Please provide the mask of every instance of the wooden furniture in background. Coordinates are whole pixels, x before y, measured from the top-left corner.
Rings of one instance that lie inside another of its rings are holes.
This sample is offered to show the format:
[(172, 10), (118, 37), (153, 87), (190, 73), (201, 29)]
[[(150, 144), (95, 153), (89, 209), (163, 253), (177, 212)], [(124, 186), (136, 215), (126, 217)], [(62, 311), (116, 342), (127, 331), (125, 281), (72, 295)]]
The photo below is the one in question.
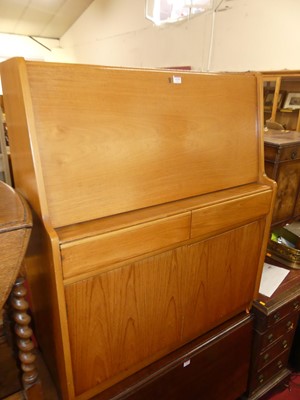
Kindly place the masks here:
[(300, 97), (300, 71), (293, 70), (287, 71), (281, 70), (283, 71), (277, 71), (263, 72), (263, 83), (265, 104), (264, 107), (264, 117), (265, 125), (267, 120), (274, 121), (284, 126), (288, 130), (300, 131), (300, 123), (299, 104), (292, 110), (292, 106), (288, 106), (285, 101), (290, 93), (298, 93)]
[(272, 179), (276, 181), (278, 186), (276, 199), (274, 208), (272, 225), (284, 225), (300, 217), (300, 132), (283, 132), (270, 130), (264, 134), (265, 169), (267, 175)]
[(1, 256), (0, 271), (0, 309), (2, 309), (18, 276), (28, 243), (32, 227), (31, 214), (26, 202), (9, 186), (3, 182), (0, 181), (0, 223), (1, 245), (0, 252)]
[(163, 400), (170, 399), (175, 400), (190, 399), (231, 400), (235, 399), (246, 390), (248, 376), (251, 346), (253, 334), (253, 319), (251, 314), (244, 312), (204, 335), (192, 341), (186, 345), (159, 360), (97, 396), (93, 399), (110, 400), (120, 399), (120, 392), (122, 399), (131, 400)]
[[(289, 358), (292, 345), (299, 316), (300, 302), (300, 271), (296, 270), (290, 270), (289, 274), (275, 292), (270, 298), (260, 294), (253, 303), (254, 323), (255, 332), (254, 337), (250, 375), (248, 390), (249, 400), (257, 400), (289, 376), (291, 372), (289, 368)], [(283, 267), (280, 263), (267, 259), (271, 263)]]
[(8, 184), (11, 185), (12, 182), (11, 179), (8, 152), (8, 147), (6, 142), (5, 129), (5, 120), (3, 109), (3, 96), (0, 96), (0, 180), (2, 180)]
[(45, 358), (55, 377), (63, 399), (88, 399), (116, 385), (249, 308), (258, 290), (271, 219), (275, 184), (264, 176), (260, 105), (261, 81), (257, 74), (204, 74), (192, 72), (127, 69), (80, 65), (31, 62), (18, 58), (1, 63), (1, 74), (15, 185), (31, 204), (35, 221), (26, 264), (33, 300), (33, 308), (38, 340)]
[[(38, 375), (35, 364), (35, 356), (33, 352), (32, 331), (29, 325), (31, 319), (28, 313), (28, 304), (26, 300), (26, 289), (24, 285), (24, 278), (21, 276), (17, 277), (21, 272), (21, 266), (27, 247), (32, 227), (32, 222), (30, 209), (24, 199), (19, 195), (8, 185), (0, 181), (0, 307), (1, 315), (4, 306), (10, 295), (10, 303), (12, 310), (12, 316), (14, 323), (14, 330), (16, 337), (16, 345), (18, 349), (19, 360), (22, 373), (22, 383), (28, 399), (37, 400), (42, 398), (40, 388), (38, 381)], [(0, 354), (5, 354), (5, 364), (1, 368), (1, 385), (0, 393), (1, 397), (11, 394), (11, 390), (18, 386), (11, 382), (8, 378), (7, 382), (5, 378), (15, 374), (10, 371), (14, 364), (9, 358), (9, 354), (13, 354), (13, 349), (11, 348), (9, 353), (6, 337), (9, 333), (5, 331), (2, 320), (1, 327), (1, 339)]]

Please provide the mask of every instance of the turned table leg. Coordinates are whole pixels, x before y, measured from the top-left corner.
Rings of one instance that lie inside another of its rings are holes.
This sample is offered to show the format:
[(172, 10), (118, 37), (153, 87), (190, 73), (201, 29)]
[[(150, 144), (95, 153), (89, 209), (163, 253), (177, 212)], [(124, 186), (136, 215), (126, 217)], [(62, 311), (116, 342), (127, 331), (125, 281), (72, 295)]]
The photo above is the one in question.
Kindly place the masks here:
[(26, 287), (24, 285), (24, 277), (19, 277), (16, 281), (12, 289), (10, 302), (13, 314), (12, 316), (15, 323), (14, 330), (16, 337), (16, 344), (19, 350), (18, 355), (22, 372), (22, 381), (25, 393), (28, 399), (42, 399), (41, 385), (38, 379), (38, 372), (36, 366), (36, 357), (34, 353), (34, 345), (32, 338), (33, 333), (31, 328), (29, 326), (31, 319), (28, 313), (28, 303), (25, 298), (27, 293)]

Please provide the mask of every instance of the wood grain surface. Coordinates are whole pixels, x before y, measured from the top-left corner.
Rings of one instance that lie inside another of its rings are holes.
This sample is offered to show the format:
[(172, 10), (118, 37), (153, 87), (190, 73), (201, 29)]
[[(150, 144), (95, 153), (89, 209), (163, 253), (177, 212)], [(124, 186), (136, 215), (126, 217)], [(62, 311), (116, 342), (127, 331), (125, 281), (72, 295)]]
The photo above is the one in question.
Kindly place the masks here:
[[(249, 73), (205, 74), (194, 72), (116, 68), (82, 65), (33, 62), (18, 58), (1, 63), (1, 75), (15, 184), (34, 210), (34, 229), (26, 261), (33, 302), (33, 310), (39, 343), (64, 400), (86, 400), (248, 308), (257, 292), (270, 227), (275, 185), (264, 175), (261, 102), (262, 88), (258, 74)], [(180, 84), (174, 84), (173, 74)]]
[(258, 245), (262, 239), (264, 223), (255, 222), (211, 239), (177, 249), (101, 274), (95, 277), (65, 287), (75, 388), (77, 395), (99, 385), (102, 390), (194, 338), (246, 308), (251, 301), (254, 289), (253, 274), (257, 264), (260, 252)]
[[(38, 147), (33, 155), (33, 164), (40, 159), (50, 217), (54, 227), (58, 227), (163, 203), (256, 181), (258, 166), (258, 144), (256, 136), (252, 134), (256, 129), (257, 96), (256, 77), (250, 74), (208, 75), (196, 73), (176, 72), (181, 78), (182, 83), (178, 85), (170, 83), (173, 74), (168, 71), (148, 71), (124, 69), (112, 69), (90, 66), (27, 62), (27, 76), (31, 97), (26, 106), (35, 117), (31, 132)], [(12, 139), (12, 159), (14, 159), (14, 140)], [(6, 106), (8, 116), (11, 110)], [(240, 114), (243, 118), (234, 118)]]

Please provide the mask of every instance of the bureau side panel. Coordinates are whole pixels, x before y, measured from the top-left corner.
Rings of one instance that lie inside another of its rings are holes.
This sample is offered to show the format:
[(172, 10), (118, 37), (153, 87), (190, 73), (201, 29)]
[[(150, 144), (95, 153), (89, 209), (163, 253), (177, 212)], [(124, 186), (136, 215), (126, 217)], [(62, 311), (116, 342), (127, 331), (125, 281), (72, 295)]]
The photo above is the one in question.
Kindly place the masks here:
[(264, 221), (260, 220), (198, 243), (188, 245), (115, 269), (65, 287), (75, 389), (77, 395), (87, 392), (92, 395), (102, 391), (129, 375), (200, 335), (247, 308), (252, 299), (259, 255), (259, 242), (262, 238)]

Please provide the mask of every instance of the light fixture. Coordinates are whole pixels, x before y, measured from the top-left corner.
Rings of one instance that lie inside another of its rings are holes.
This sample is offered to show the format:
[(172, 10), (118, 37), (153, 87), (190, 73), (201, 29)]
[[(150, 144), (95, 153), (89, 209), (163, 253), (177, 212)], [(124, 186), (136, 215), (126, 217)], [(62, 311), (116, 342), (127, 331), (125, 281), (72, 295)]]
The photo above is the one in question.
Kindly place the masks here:
[(146, 18), (152, 21), (156, 25), (160, 25), (168, 23), (172, 23), (186, 19), (198, 14), (203, 13), (212, 9), (213, 7), (213, 0), (146, 0)]

